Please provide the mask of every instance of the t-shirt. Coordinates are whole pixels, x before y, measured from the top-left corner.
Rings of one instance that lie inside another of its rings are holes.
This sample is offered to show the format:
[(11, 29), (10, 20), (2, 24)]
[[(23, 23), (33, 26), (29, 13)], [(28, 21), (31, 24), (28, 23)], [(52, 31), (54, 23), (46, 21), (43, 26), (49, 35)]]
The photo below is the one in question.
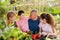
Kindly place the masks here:
[(39, 31), (39, 25), (40, 21), (39, 18), (36, 20), (29, 19), (28, 22), (29, 27), (30, 31), (34, 34), (37, 34)]
[(47, 23), (46, 24), (40, 23), (39, 26), (42, 30), (44, 32), (49, 33), (53, 33), (53, 31), (51, 25)]
[(29, 32), (28, 23), (28, 17), (23, 18), (25, 19), (21, 19), (16, 22), (17, 26), (24, 32)]

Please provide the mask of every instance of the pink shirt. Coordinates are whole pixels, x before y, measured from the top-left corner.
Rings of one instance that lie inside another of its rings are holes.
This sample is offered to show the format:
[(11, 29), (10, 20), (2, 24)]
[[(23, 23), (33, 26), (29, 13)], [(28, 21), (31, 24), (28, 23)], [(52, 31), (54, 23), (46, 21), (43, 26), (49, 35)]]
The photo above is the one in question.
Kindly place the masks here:
[(29, 32), (28, 21), (28, 17), (23, 18), (25, 19), (21, 19), (16, 22), (17, 26), (24, 32)]

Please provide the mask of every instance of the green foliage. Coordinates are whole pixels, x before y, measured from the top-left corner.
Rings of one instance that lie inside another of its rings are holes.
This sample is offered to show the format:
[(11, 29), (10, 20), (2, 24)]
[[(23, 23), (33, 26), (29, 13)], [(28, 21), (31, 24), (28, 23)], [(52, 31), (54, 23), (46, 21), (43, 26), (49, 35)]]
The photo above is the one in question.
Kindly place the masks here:
[[(54, 15), (60, 14), (60, 7), (56, 6), (50, 7), (46, 5), (39, 5), (39, 3), (35, 5), (35, 0), (30, 0), (28, 1), (34, 4), (32, 5), (25, 5), (29, 3), (28, 2), (24, 0), (16, 0), (18, 1), (15, 0), (15, 3), (14, 4), (10, 4), (10, 0), (6, 0), (3, 2), (1, 2), (3, 0), (0, 0), (0, 14), (0, 18), (4, 16), (5, 14), (6, 16), (7, 11), (15, 9), (13, 8), (16, 7), (17, 11), (20, 10), (24, 10), (26, 12), (24, 13), (28, 13), (25, 15), (29, 15), (30, 11), (33, 9), (37, 9), (39, 13), (41, 12), (45, 12), (50, 13)], [(4, 31), (1, 33), (2, 35), (0, 38), (1, 40), (6, 39), (4, 40), (9, 40), (11, 35), (12, 36), (15, 38), (19, 38), (17, 39), (21, 40), (25, 37), (27, 38), (24, 40), (31, 40), (31, 35), (27, 36), (24, 34), (27, 34), (23, 32), (18, 28), (10, 27), (4, 28), (6, 27), (5, 23), (3, 19), (0, 19), (0, 29)], [(55, 21), (58, 21), (58, 25), (60, 22), (60, 18), (54, 17), (58, 20)], [(41, 0), (39, 0), (39, 1), (40, 1)], [(11, 26), (11, 25), (10, 24), (10, 26)]]
[(59, 7), (55, 7), (52, 9), (54, 9), (53, 13), (56, 14), (60, 14), (60, 8)]
[(27, 36), (25, 40), (32, 40), (32, 37), (31, 36)]
[(18, 28), (13, 28), (9, 27), (5, 28), (4, 32), (3, 30), (2, 37), (1, 35), (0, 38), (1, 40), (1, 36), (4, 40), (9, 40), (12, 35), (14, 38), (14, 39), (17, 38), (20, 40), (24, 39), (25, 38), (27, 39), (25, 40), (30, 39), (31, 40), (32, 39), (31, 36), (30, 36), (27, 34), (23, 32)]
[(3, 31), (5, 27), (6, 27), (5, 22), (3, 19), (0, 19), (0, 29)]
[(1, 7), (0, 8), (0, 17), (4, 17), (3, 16), (5, 13), (5, 9)]
[(0, 40), (4, 40), (3, 35), (2, 37), (1, 35)]

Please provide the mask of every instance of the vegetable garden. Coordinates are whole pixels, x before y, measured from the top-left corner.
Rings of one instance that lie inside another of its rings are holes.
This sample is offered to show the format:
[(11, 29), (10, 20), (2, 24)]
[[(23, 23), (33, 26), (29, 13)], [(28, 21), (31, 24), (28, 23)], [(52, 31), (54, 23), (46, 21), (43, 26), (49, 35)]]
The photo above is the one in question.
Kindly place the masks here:
[[(9, 10), (10, 12), (10, 10), (15, 12), (16, 14), (16, 20), (18, 20), (17, 14), (18, 10), (24, 10), (26, 15), (28, 16), (31, 10), (33, 9), (37, 9), (38, 11), (38, 15), (39, 15), (43, 12), (49, 13), (53, 15), (57, 25), (56, 24), (56, 29), (59, 36), (60, 34), (60, 0), (49, 0), (51, 1), (47, 0), (0, 0), (0, 40), (8, 40), (12, 39), (17, 40), (32, 40), (31, 35), (31, 33), (27, 33), (29, 34), (23, 32), (18, 28), (14, 27), (16, 28), (8, 27), (5, 28), (6, 24), (5, 26), (6, 15)], [(2, 31), (1, 32), (1, 30), (2, 30)]]

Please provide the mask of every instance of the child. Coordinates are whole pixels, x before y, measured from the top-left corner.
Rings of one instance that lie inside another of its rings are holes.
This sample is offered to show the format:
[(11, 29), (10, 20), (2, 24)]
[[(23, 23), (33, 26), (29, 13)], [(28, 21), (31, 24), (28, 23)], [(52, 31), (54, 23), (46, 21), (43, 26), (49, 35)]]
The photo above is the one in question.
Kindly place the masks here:
[(11, 11), (7, 13), (7, 25), (5, 25), (10, 27), (15, 25), (15, 13), (12, 11)]
[(38, 26), (40, 22), (40, 19), (39, 19), (37, 10), (32, 10), (30, 14), (30, 19), (28, 21), (30, 31), (32, 31), (32, 34), (38, 34), (39, 32), (39, 26)]
[(24, 32), (29, 32), (28, 23), (28, 17), (26, 17), (23, 10), (19, 10), (21, 11), (18, 11), (19, 20), (16, 22), (17, 26)]
[(39, 19), (37, 10), (32, 10), (30, 14), (30, 19), (28, 20), (29, 28), (32, 33), (32, 39), (35, 40), (40, 38), (40, 35), (38, 34), (39, 32), (39, 26), (38, 26), (40, 22), (40, 17)]
[(10, 36), (10, 40), (14, 40), (14, 37), (12, 36)]
[(42, 33), (41, 34), (45, 36), (48, 35), (54, 35), (55, 36), (56, 35), (55, 24), (54, 20), (52, 16), (52, 15), (44, 13), (42, 13), (40, 17), (40, 22), (42, 23), (39, 24), (40, 30)]

